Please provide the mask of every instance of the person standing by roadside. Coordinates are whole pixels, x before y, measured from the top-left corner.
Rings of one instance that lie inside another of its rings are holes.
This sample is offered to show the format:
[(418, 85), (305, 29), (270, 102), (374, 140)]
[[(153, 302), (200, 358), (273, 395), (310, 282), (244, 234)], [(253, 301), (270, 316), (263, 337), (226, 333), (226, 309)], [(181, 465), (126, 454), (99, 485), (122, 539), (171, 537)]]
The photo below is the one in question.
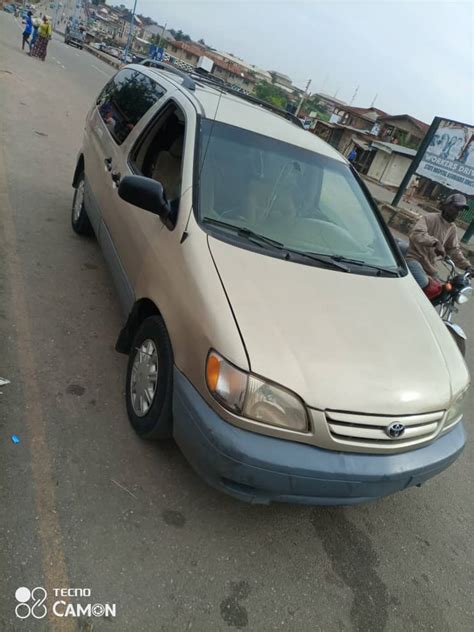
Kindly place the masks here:
[(25, 28), (22, 34), (22, 50), (26, 49), (25, 48), (25, 43), (29, 43), (29, 39), (33, 31), (32, 12), (28, 10), (27, 15), (25, 22)]
[(41, 21), (37, 18), (36, 17), (33, 21), (32, 26), (33, 28), (31, 40), (29, 42), (30, 49), (30, 53), (31, 55), (31, 50), (34, 46), (35, 45), (38, 38), (38, 29), (41, 23)]
[(31, 51), (31, 55), (39, 57), (43, 61), (45, 61), (47, 52), (47, 47), (52, 35), (52, 28), (48, 16), (44, 15), (43, 20), (38, 29), (38, 38), (35, 45)]

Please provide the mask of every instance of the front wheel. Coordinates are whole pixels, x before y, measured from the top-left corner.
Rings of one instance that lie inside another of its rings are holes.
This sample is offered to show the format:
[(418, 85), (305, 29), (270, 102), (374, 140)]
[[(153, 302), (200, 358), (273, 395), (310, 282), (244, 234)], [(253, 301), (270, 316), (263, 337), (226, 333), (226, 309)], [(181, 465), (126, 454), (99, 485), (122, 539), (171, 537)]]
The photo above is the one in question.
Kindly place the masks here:
[(149, 439), (162, 439), (169, 438), (172, 433), (172, 401), (173, 379), (173, 356), (171, 344), (164, 322), (159, 316), (153, 316), (144, 320), (134, 337), (128, 363), (126, 383), (126, 405), (130, 422), (134, 429), (141, 437)]
[(80, 235), (93, 235), (93, 230), (85, 208), (84, 202), (85, 182), (84, 173), (81, 173), (78, 179), (74, 194), (72, 206), (71, 221), (72, 227), (75, 232)]

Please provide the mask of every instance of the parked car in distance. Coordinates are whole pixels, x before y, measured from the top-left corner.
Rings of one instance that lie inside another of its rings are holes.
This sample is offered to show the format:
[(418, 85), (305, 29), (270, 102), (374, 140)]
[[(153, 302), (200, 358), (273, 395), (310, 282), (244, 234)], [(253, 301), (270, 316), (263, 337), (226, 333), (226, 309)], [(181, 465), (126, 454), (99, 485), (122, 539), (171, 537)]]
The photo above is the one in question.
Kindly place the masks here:
[(73, 29), (71, 28), (66, 31), (64, 38), (64, 42), (69, 45), (77, 47), (83, 49), (85, 37), (84, 31), (80, 29)]
[[(73, 180), (72, 228), (78, 235), (95, 233), (111, 270), (124, 313), (124, 325), (117, 339), (116, 350), (129, 355), (124, 401), (130, 422), (139, 437), (161, 439), (173, 436), (189, 463), (211, 486), (252, 503), (289, 502), (325, 505), (350, 505), (376, 499), (423, 483), (454, 463), (466, 444), (463, 409), (470, 380), (467, 367), (450, 333), (408, 270), (405, 262), (370, 193), (344, 157), (318, 137), (305, 131), (297, 117), (197, 73), (190, 75), (162, 62), (147, 61), (120, 69), (95, 99), (87, 116)], [(447, 487), (433, 487), (428, 497)]]

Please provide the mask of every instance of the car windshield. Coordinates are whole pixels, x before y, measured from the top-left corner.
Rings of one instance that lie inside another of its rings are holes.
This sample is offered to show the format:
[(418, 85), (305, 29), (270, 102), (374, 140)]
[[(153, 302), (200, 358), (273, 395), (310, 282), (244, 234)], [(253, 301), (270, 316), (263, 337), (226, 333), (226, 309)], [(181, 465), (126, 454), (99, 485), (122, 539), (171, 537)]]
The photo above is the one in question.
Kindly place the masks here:
[(265, 237), (279, 242), (289, 249), (307, 253), (314, 253), (353, 260), (352, 264), (366, 264), (396, 271), (398, 266), (390, 247), (369, 203), (359, 185), (346, 164), (315, 152), (246, 130), (225, 124), (204, 119), (201, 124), (200, 151), (200, 177), (198, 219), (216, 220), (244, 228)]

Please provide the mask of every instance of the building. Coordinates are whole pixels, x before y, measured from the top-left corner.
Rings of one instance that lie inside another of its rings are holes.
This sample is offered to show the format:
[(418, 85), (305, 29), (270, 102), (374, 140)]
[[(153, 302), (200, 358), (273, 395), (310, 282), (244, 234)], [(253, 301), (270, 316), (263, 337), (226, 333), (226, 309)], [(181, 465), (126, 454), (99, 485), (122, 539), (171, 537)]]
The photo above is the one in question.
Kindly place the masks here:
[(229, 53), (225, 53), (218, 51), (214, 51), (219, 57), (241, 67), (247, 73), (254, 76), (255, 80), (258, 82), (263, 82), (272, 83), (272, 77), (271, 73), (266, 70), (262, 69), (239, 58)]
[(272, 83), (278, 88), (290, 94), (292, 94), (294, 90), (294, 85), (293, 87), (291, 78), (283, 74), (273, 70), (274, 71), (269, 71), (272, 79)]
[(343, 124), (358, 129), (370, 131), (378, 121), (381, 116), (388, 116), (387, 113), (374, 107), (366, 108), (347, 106), (334, 106), (330, 122)]
[(330, 114), (333, 113), (335, 108), (341, 108), (348, 105), (343, 101), (338, 99), (322, 93), (316, 93), (311, 95), (311, 99), (316, 101), (317, 105)]
[(416, 150), (396, 144), (380, 141), (372, 141), (370, 145), (373, 156), (369, 167), (367, 171), (367, 176), (377, 182), (385, 186), (398, 187), (406, 173), (413, 159), (416, 154)]
[(219, 53), (210, 49), (204, 45), (194, 42), (173, 41), (165, 41), (165, 49), (170, 58), (171, 63), (184, 70), (193, 70), (197, 64), (200, 57), (204, 56), (210, 58), (213, 62), (212, 74), (224, 81), (236, 89), (248, 93), (254, 92), (257, 81), (255, 75), (242, 66), (224, 57)]
[(407, 114), (401, 115), (392, 116), (388, 115), (379, 117), (377, 123), (381, 125), (379, 136), (383, 141), (390, 142), (396, 141), (399, 144), (417, 149), (429, 128), (429, 125)]

